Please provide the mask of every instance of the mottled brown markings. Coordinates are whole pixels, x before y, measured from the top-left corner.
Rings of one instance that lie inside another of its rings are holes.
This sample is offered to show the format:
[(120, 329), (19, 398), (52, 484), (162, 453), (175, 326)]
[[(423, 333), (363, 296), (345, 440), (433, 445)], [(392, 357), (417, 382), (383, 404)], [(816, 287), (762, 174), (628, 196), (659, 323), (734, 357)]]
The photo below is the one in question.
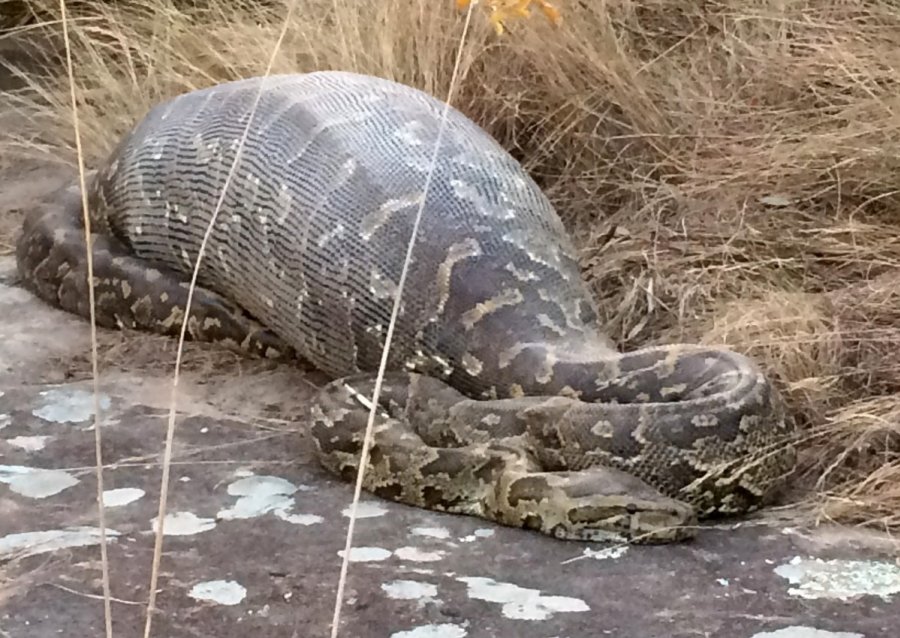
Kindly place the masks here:
[(418, 134), (422, 131), (424, 127), (422, 123), (417, 121), (410, 121), (398, 127), (394, 134), (394, 136), (403, 141), (408, 145), (417, 147), (422, 145), (424, 142)]
[(182, 261), (182, 265), (187, 269), (193, 268), (193, 262), (190, 256), (185, 249), (181, 249), (180, 256)]
[(662, 385), (659, 391), (662, 398), (683, 396), (682, 395), (687, 391), (689, 387), (687, 383), (679, 383), (671, 386)]
[(471, 309), (462, 314), (461, 322), (467, 331), (472, 330), (478, 322), (491, 314), (504, 307), (517, 305), (523, 301), (523, 296), (520, 290), (513, 288), (506, 288), (494, 297), (478, 303)]
[(583, 394), (583, 392), (572, 387), (568, 385), (564, 385), (560, 390), (558, 394), (563, 397), (568, 398), (576, 399), (580, 399)]
[(447, 378), (453, 373), (454, 368), (448, 360), (440, 356), (427, 354), (419, 348), (405, 363), (403, 367), (411, 372), (420, 372), (426, 369), (432, 375), (441, 378)]
[(541, 384), (547, 384), (551, 382), (554, 377), (554, 367), (557, 362), (557, 357), (555, 352), (551, 349), (547, 349), (541, 362), (540, 367), (535, 370), (534, 377), (537, 382)]
[(492, 217), (502, 220), (515, 219), (515, 211), (511, 208), (498, 208), (485, 198), (474, 185), (459, 179), (451, 179), (449, 182), (454, 194), (461, 200), (466, 201), (473, 205), (478, 214), (485, 217)]
[(484, 363), (479, 359), (470, 353), (465, 353), (462, 358), (462, 366), (469, 375), (476, 377), (479, 375), (484, 368)]
[(396, 283), (391, 280), (384, 274), (373, 268), (370, 272), (369, 285), (369, 290), (375, 298), (380, 299), (393, 300), (396, 295), (398, 287)]
[(539, 502), (544, 499), (549, 491), (550, 487), (545, 476), (528, 476), (518, 479), (511, 483), (507, 490), (506, 501), (513, 507), (518, 507), (524, 501), (528, 504)]
[(538, 324), (550, 330), (561, 337), (565, 337), (567, 333), (565, 329), (552, 320), (546, 313), (539, 313), (536, 317)]
[(717, 427), (719, 424), (718, 418), (713, 414), (697, 414), (691, 420), (691, 424), (698, 428), (713, 427)]
[(517, 279), (522, 282), (538, 281), (539, 277), (535, 272), (518, 268), (516, 265), (510, 262), (506, 264), (505, 269), (511, 273)]
[(606, 439), (611, 439), (614, 435), (615, 427), (609, 420), (601, 419), (596, 422), (590, 429), (591, 434), (598, 437)]
[(520, 398), (525, 396), (525, 392), (520, 384), (515, 383), (510, 385), (507, 393), (509, 397), (514, 398)]
[(331, 241), (342, 238), (346, 231), (345, 225), (338, 223), (333, 228), (328, 229), (320, 235), (316, 242), (319, 248), (323, 248)]
[(527, 345), (519, 343), (504, 350), (498, 354), (497, 364), (499, 369), (503, 369), (509, 366), (516, 357), (527, 349)]
[(483, 254), (480, 244), (473, 238), (467, 238), (461, 241), (451, 244), (447, 252), (447, 257), (437, 266), (437, 273), (438, 303), (434, 314), (436, 318), (441, 316), (451, 293), (451, 280), (453, 269), (458, 263), (466, 259), (477, 257)]
[(535, 237), (530, 236), (520, 229), (515, 229), (500, 236), (502, 240), (517, 248), (521, 254), (533, 262), (540, 264), (559, 274), (564, 279), (569, 276), (567, 271), (560, 267), (561, 258), (554, 244)]
[(394, 214), (420, 206), (424, 196), (423, 192), (415, 192), (387, 200), (373, 210), (362, 217), (359, 223), (361, 238), (367, 242), (383, 227), (389, 222)]

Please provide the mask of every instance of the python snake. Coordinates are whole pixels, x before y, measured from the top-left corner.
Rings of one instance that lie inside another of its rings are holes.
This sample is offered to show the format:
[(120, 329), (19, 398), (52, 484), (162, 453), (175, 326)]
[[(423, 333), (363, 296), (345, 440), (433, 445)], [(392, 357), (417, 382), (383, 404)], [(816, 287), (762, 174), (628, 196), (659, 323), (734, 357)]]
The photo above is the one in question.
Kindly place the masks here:
[[(550, 201), (517, 161), (481, 128), (451, 107), (427, 198), (394, 336), (363, 488), (379, 496), (423, 508), (470, 515), (567, 539), (665, 542), (691, 538), (698, 518), (751, 511), (771, 502), (795, 464), (794, 426), (777, 391), (751, 359), (726, 349), (684, 344), (618, 353), (599, 325), (598, 312), (578, 267), (575, 249)], [(346, 72), (327, 71), (234, 81), (179, 95), (150, 109), (99, 167), (89, 186), (98, 324), (176, 335), (181, 327), (192, 269), (259, 91), (258, 106), (202, 261), (188, 328), (189, 338), (224, 343), (255, 355), (305, 360), (333, 377), (310, 406), (311, 431), (322, 466), (344, 479), (355, 479), (374, 381), (415, 215), (421, 202), (444, 105), (428, 94), (388, 80)], [(16, 252), (23, 283), (44, 301), (88, 317), (85, 245), (79, 190), (71, 186), (26, 216)]]

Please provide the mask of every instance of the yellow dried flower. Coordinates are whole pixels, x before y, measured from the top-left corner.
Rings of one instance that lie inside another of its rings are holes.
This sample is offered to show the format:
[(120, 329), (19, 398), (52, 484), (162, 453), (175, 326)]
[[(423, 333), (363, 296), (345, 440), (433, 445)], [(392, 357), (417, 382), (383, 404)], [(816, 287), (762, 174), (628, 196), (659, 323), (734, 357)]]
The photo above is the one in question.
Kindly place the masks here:
[[(530, 17), (531, 4), (536, 4), (545, 17), (555, 25), (561, 23), (561, 15), (557, 8), (547, 0), (484, 0), (483, 5), (489, 12), (489, 19), (499, 36), (505, 32), (505, 23), (514, 18), (525, 18)], [(463, 10), (467, 9), (473, 0), (456, 0), (457, 9)]]

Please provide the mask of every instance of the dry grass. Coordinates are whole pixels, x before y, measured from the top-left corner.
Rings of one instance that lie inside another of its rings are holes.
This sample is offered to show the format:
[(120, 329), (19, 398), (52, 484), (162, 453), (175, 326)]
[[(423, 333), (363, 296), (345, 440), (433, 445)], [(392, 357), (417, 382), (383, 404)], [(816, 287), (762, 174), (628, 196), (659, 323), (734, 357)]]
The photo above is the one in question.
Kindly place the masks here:
[[(759, 358), (778, 382), (808, 433), (802, 474), (817, 488), (817, 514), (845, 522), (897, 527), (900, 522), (900, 363), (895, 355), (900, 336), (900, 162), (900, 6), (890, 1), (792, 2), (757, 0), (622, 0), (615, 2), (559, 2), (565, 22), (560, 30), (539, 19), (512, 24), (509, 37), (498, 40), (486, 20), (476, 20), (463, 62), (463, 78), (455, 105), (484, 126), (519, 157), (554, 200), (582, 248), (584, 271), (602, 305), (611, 332), (624, 349), (650, 342), (685, 340), (724, 343)], [(151, 103), (180, 91), (262, 72), (285, 10), (280, 2), (213, 0), (203, 3), (146, 0), (117, 3), (79, 3), (74, 41), (88, 159), (100, 158)], [(451, 0), (383, 0), (368, 3), (301, 0), (275, 72), (343, 68), (386, 76), (445, 96), (462, 20)], [(65, 82), (50, 54), (47, 73), (29, 76), (29, 89), (4, 97), (26, 116), (32, 127), (2, 141), (3, 153), (73, 158)], [(45, 22), (30, 26), (29, 34), (56, 35), (52, 2), (34, 2)]]

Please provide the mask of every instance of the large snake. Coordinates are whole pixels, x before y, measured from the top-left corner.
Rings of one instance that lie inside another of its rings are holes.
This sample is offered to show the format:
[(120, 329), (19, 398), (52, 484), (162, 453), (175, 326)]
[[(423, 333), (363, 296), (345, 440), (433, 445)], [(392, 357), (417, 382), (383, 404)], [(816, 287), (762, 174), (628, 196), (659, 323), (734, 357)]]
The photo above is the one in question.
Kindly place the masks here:
[[(677, 344), (620, 354), (600, 329), (597, 310), (579, 269), (573, 245), (549, 200), (519, 164), (487, 133), (455, 109), (450, 108), (425, 203), (389, 357), (364, 487), (374, 494), (414, 506), (471, 515), (568, 539), (664, 542), (692, 537), (699, 517), (747, 512), (771, 502), (795, 466), (794, 427), (777, 392), (752, 359), (726, 349)], [(256, 355), (303, 359), (334, 377), (311, 405), (311, 431), (322, 466), (349, 481), (356, 476), (372, 390), (407, 248), (441, 125), (444, 104), (421, 91), (387, 80), (344, 72), (320, 72), (240, 80), (182, 94), (150, 109), (97, 170), (88, 192), (98, 324), (175, 335), (181, 328), (192, 269), (249, 120), (247, 139), (208, 240), (189, 320), (189, 338), (226, 343)], [(88, 317), (85, 245), (79, 190), (72, 186), (26, 217), (16, 253), (21, 278), (40, 299)]]

